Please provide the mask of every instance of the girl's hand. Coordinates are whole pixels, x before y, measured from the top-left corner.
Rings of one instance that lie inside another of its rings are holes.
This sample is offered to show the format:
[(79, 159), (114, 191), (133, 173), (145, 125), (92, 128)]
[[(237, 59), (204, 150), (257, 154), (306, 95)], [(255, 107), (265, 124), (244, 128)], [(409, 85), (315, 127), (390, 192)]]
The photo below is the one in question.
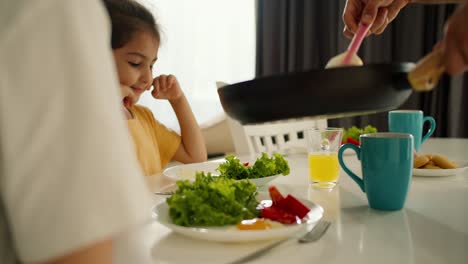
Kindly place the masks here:
[(153, 82), (153, 86), (154, 88), (152, 92), (151, 92), (153, 97), (157, 99), (166, 99), (170, 101), (179, 99), (182, 97), (183, 93), (177, 80), (175, 76), (173, 75), (161, 75), (157, 77), (156, 77)]

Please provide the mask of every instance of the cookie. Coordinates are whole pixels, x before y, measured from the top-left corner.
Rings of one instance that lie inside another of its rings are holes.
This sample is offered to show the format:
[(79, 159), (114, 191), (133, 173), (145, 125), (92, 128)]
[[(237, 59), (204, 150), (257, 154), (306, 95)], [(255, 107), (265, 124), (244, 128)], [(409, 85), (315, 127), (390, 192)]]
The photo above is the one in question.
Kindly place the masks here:
[(427, 156), (421, 155), (422, 156), (418, 156), (414, 158), (414, 166), (412, 167), (416, 168), (420, 168), (424, 166), (430, 162), (430, 160)]
[(438, 166), (431, 163), (430, 163), (426, 164), (426, 165), (421, 168), (423, 169), (442, 169), (442, 168)]
[(447, 158), (441, 155), (434, 155), (432, 158), (432, 162), (433, 160), (434, 164), (441, 168), (446, 169), (454, 169), (458, 167), (455, 163), (451, 161)]
[(423, 154), (423, 156), (425, 156), (429, 158), (429, 160), (432, 160), (433, 156), (433, 154)]

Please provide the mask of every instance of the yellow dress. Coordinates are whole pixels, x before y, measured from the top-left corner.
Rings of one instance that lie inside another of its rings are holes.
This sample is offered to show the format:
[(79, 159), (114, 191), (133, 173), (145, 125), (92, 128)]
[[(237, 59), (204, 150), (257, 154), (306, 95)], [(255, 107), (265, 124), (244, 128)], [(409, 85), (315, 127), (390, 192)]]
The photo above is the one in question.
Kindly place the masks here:
[(145, 107), (136, 105), (129, 109), (134, 118), (127, 121), (129, 130), (133, 140), (138, 160), (143, 171), (146, 176), (155, 174), (161, 172), (165, 165), (171, 161), (180, 144), (181, 140), (180, 136), (157, 121), (150, 110)]

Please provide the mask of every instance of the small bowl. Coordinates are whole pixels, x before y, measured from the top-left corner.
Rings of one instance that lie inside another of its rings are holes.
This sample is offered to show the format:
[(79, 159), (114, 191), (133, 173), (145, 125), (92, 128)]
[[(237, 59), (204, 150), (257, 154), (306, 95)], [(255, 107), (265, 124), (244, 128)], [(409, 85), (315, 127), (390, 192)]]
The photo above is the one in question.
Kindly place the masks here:
[(271, 181), (272, 181), (277, 178), (277, 177), (281, 175), (280, 174), (274, 175), (260, 178), (250, 179), (249, 180), (253, 182), (257, 187), (262, 187), (264, 186)]
[[(185, 164), (175, 166), (168, 168), (163, 171), (163, 175), (172, 179), (175, 181), (178, 180), (184, 180), (195, 181), (195, 175), (197, 171), (202, 171), (206, 173), (210, 172), (214, 176), (219, 176), (219, 173), (215, 170), (220, 164), (225, 162), (223, 158), (218, 160), (216, 160), (199, 163)], [(253, 182), (257, 187), (261, 187), (280, 176), (280, 174), (274, 175), (260, 178), (248, 179)]]

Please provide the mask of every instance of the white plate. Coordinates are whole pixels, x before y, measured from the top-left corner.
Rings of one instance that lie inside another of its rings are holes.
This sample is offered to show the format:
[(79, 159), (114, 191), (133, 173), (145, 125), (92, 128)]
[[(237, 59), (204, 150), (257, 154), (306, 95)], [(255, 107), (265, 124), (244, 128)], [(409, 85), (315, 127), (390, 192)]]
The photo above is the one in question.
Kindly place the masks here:
[(165, 169), (163, 172), (164, 175), (174, 180), (185, 180), (194, 181), (196, 172), (202, 171), (206, 173), (210, 172), (213, 175), (220, 175), (215, 169), (221, 164), (225, 162), (225, 159), (219, 159), (211, 161), (204, 162), (178, 165)]
[[(307, 216), (305, 217), (305, 221), (301, 224), (283, 225), (280, 227), (264, 230), (239, 230), (233, 225), (222, 227), (186, 227), (173, 224), (169, 214), (169, 208), (166, 202), (164, 202), (154, 207), (153, 212), (153, 217), (162, 224), (175, 232), (192, 238), (204, 240), (223, 242), (247, 242), (265, 240), (275, 239), (290, 236), (296, 233), (313, 227), (317, 221), (321, 219), (323, 215), (323, 208), (309, 201), (300, 199), (303, 203), (311, 209)], [(271, 204), (271, 200), (259, 199), (262, 203), (267, 203)], [(258, 196), (267, 197), (266, 193)]]
[[(202, 171), (206, 173), (209, 172), (214, 176), (218, 176), (220, 174), (215, 170), (218, 166), (226, 161), (225, 159), (219, 159), (217, 160), (209, 161), (200, 163), (196, 163), (179, 165), (168, 168), (162, 172), (164, 175), (174, 180), (185, 180), (194, 181), (195, 179), (196, 172)], [(254, 179), (248, 179), (251, 181), (258, 187), (261, 187), (265, 185), (269, 182), (275, 179), (281, 175), (275, 175), (266, 177)]]
[(434, 177), (451, 176), (459, 174), (468, 169), (468, 161), (455, 161), (455, 162), (459, 167), (460, 168), (452, 169), (413, 169), (413, 176)]

